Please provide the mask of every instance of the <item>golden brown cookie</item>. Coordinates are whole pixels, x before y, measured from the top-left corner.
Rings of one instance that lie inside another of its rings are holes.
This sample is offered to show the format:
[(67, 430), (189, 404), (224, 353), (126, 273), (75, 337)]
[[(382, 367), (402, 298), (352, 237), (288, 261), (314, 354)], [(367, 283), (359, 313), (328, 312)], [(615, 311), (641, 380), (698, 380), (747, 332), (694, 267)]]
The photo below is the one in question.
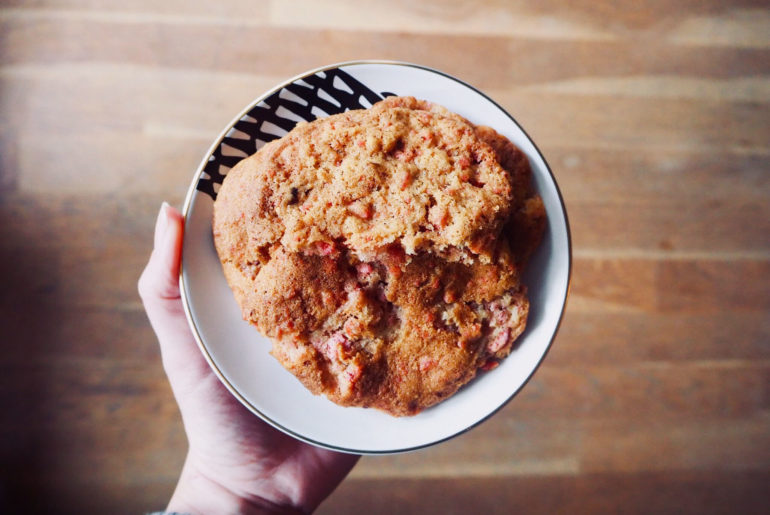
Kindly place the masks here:
[(448, 397), (473, 378), (480, 369), (489, 369), (510, 353), (515, 339), (525, 328), (528, 306), (525, 288), (519, 283), (519, 270), (541, 238), (545, 217), (542, 203), (532, 189), (527, 158), (506, 139), (489, 128), (477, 127), (442, 107), (409, 97), (391, 97), (366, 110), (352, 111), (299, 125), (287, 135), (266, 145), (229, 172), (219, 192), (214, 211), (214, 240), (228, 281), (245, 317), (274, 342), (272, 354), (313, 392), (340, 404), (378, 408), (394, 415), (411, 415)]

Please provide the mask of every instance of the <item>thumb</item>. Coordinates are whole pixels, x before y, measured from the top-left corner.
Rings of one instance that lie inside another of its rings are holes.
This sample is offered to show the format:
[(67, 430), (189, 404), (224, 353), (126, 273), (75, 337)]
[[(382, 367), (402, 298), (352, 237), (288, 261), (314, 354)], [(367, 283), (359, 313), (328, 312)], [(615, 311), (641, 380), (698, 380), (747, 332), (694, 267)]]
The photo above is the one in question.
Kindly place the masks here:
[(149, 260), (138, 282), (138, 290), (151, 324), (158, 338), (164, 367), (173, 387), (183, 383), (194, 382), (211, 372), (209, 367), (196, 345), (186, 318), (180, 294), (179, 279), (183, 234), (183, 218), (179, 211), (164, 202), (161, 207), (155, 227), (154, 248)]
[(178, 278), (181, 256), (183, 229), (183, 219), (179, 211), (164, 202), (161, 207), (155, 224), (154, 247), (150, 259), (139, 281), (139, 292), (146, 307), (150, 304), (155, 308), (160, 307), (163, 303), (159, 300), (172, 300), (180, 298)]

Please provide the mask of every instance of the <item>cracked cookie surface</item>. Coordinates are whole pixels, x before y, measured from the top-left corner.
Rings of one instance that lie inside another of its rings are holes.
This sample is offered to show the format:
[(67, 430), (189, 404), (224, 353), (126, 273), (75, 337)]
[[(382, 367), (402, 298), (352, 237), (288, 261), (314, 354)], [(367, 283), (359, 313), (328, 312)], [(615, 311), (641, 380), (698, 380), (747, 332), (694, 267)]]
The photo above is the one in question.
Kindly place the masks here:
[(219, 192), (214, 211), (214, 240), (228, 281), (245, 317), (273, 341), (272, 354), (311, 390), (343, 405), (374, 407), (396, 415), (411, 415), (450, 396), (483, 369), (489, 369), (511, 352), (514, 341), (525, 327), (529, 304), (518, 273), (542, 234), (545, 217), (542, 202), (532, 189), (527, 158), (506, 139), (489, 128), (477, 127), (440, 106), (408, 97), (391, 97), (366, 110), (352, 111), (296, 126), (287, 136), (268, 144), (229, 172)]

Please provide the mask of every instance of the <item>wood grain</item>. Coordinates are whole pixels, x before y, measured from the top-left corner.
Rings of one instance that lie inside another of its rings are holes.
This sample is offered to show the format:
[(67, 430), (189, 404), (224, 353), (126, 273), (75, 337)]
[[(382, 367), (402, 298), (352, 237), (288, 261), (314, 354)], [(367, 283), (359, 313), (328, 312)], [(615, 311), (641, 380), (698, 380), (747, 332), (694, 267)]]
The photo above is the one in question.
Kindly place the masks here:
[(470, 513), (507, 514), (513, 512), (540, 514), (598, 513), (665, 514), (685, 513), (716, 514), (733, 513), (762, 514), (768, 500), (766, 485), (770, 476), (765, 472), (688, 472), (665, 473), (589, 474), (578, 476), (538, 476), (526, 477), (508, 476), (461, 479), (373, 479), (348, 481), (319, 509), (318, 514), (355, 513), (364, 508), (373, 515), (399, 513), (407, 514), (432, 513), (461, 514)]
[(7, 343), (0, 358), (0, 461), (0, 511), (7, 513), (141, 513), (163, 508), (176, 481), (186, 448), (184, 431), (159, 360), (157, 344), (136, 293), (136, 281), (148, 257), (155, 215), (162, 199), (180, 206), (196, 167), (216, 135), (245, 104), (283, 79), (323, 64), (365, 58), (406, 60), (438, 68), (480, 88), (505, 107), (537, 142), (561, 188), (570, 217), (574, 262), (571, 296), (561, 330), (543, 365), (519, 395), (483, 425), (446, 443), (411, 454), (364, 458), (318, 513), (651, 513), (765, 513), (770, 502), (770, 236), (770, 10), (763, 0), (666, 2), (525, 0), (411, 1), (182, 1), (5, 0), (0, 7), (0, 215), (0, 327)]

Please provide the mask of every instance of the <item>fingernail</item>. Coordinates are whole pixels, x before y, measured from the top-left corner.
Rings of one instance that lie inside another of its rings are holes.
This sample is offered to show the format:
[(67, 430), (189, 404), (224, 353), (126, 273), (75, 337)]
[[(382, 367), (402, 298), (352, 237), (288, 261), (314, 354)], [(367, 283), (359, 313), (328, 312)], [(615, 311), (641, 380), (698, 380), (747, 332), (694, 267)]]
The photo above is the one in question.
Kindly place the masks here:
[(169, 205), (165, 200), (161, 205), (156, 222), (154, 238), (154, 248), (158, 248), (161, 244), (168, 228), (168, 219), (167, 210)]

